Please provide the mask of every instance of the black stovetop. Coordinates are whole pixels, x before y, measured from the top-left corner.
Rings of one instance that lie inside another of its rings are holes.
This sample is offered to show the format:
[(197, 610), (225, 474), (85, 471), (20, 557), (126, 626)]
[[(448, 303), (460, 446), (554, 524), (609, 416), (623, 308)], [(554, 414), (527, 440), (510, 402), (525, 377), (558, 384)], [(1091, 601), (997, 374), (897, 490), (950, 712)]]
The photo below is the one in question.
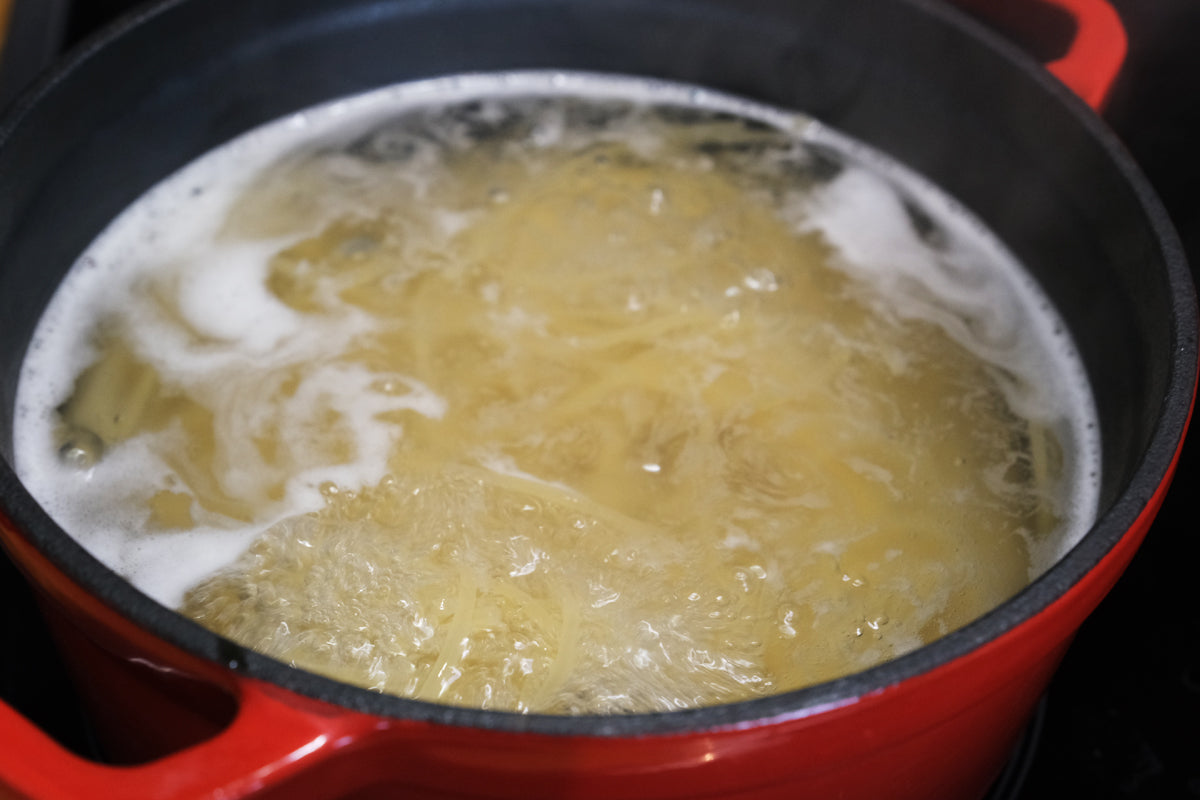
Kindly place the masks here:
[[(1195, 569), (1200, 560), (1200, 500), (1200, 442), (1193, 433), (1163, 510), (1125, 576), (1081, 630), (1052, 684), (1022, 748), (1023, 757), (1014, 762), (993, 797), (1021, 800), (1064, 797), (1123, 800), (1168, 800), (1200, 797), (1200, 577)], [(1104, 116), (1146, 172), (1167, 207), (1183, 239), (1195, 275), (1200, 275), (1200, 2), (1193, 0), (1111, 0), (1122, 16), (1130, 37), (1130, 55)], [(27, 589), (17, 572), (0, 552), (0, 695), (69, 747), (86, 755), (94, 752), (84, 720)], [(69, 44), (136, 2), (127, 0), (31, 0), (63, 8), (61, 36)]]

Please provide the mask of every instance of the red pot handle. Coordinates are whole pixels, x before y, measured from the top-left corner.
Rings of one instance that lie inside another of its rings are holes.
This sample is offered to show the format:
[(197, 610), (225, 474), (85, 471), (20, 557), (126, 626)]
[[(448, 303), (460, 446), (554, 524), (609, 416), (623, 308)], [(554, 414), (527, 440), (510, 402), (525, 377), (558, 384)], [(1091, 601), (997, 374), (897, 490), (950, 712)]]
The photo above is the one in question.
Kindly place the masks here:
[[(76, 800), (79, 797), (127, 798), (128, 800), (196, 800), (197, 798), (235, 800), (262, 792), (273, 797), (322, 796), (334, 787), (321, 786), (334, 776), (322, 780), (313, 768), (337, 752), (353, 745), (381, 721), (352, 711), (338, 710), (335, 715), (313, 701), (306, 701), (270, 685), (249, 679), (239, 682), (239, 711), (231, 725), (213, 738), (143, 765), (108, 766), (72, 754), (9, 706), (0, 702), (0, 742), (4, 743), (4, 757), (0, 759), (0, 798), (29, 798), (30, 800)], [(339, 775), (339, 789), (355, 788)], [(314, 708), (299, 707), (307, 702), (313, 702)], [(296, 780), (303, 773), (303, 788)]]
[(1065, 54), (1045, 64), (1046, 68), (1097, 112), (1102, 110), (1124, 62), (1128, 48), (1127, 35), (1120, 17), (1107, 0), (1033, 0), (1029, 2), (1014, 2), (1010, 0), (953, 0), (955, 4), (967, 10), (995, 28), (1017, 34), (1028, 33), (1033, 38), (1046, 31), (1031, 30), (1039, 25), (1028, 6), (1039, 4), (1055, 8), (1064, 13), (1074, 25), (1073, 36)]
[(1102, 110), (1126, 57), (1128, 46), (1127, 36), (1122, 21), (1113, 7), (1103, 0), (1045, 0), (1069, 13), (1076, 23), (1076, 36), (1067, 53), (1060, 58), (1046, 64), (1047, 68), (1094, 109), (1098, 111)]

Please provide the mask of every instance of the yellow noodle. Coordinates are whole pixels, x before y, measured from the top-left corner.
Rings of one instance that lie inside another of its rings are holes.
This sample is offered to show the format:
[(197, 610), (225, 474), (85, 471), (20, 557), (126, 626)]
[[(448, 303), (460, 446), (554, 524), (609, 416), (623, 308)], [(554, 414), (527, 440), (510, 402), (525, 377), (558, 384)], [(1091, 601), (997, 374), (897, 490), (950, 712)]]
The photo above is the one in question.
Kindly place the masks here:
[(568, 591), (563, 593), (559, 604), (561, 621), (555, 640), (556, 652), (541, 685), (526, 704), (529, 709), (535, 711), (545, 711), (552, 708), (555, 697), (560, 693), (576, 666), (579, 657), (580, 615), (576, 599), (572, 593)]
[(442, 680), (442, 672), (447, 668), (456, 668), (461, 662), (464, 652), (465, 644), (473, 629), (473, 617), (476, 605), (478, 585), (470, 568), (462, 563), (459, 570), (459, 583), (456, 602), (453, 608), (451, 621), (447, 629), (436, 659), (414, 696), (421, 699), (439, 699), (445, 690)]

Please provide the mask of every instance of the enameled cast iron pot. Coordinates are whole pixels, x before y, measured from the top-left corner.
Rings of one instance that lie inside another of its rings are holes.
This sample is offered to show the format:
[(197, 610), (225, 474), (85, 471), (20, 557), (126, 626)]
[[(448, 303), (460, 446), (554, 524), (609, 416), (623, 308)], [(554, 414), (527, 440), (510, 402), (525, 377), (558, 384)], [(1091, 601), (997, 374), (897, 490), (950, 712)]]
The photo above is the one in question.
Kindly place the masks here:
[[(1196, 376), (1196, 312), (1188, 271), (1164, 213), (1135, 167), (1092, 110), (1040, 66), (954, 9), (913, 0), (179, 0), (156, 5), (86, 44), (32, 89), (10, 113), (0, 131), (0, 528), (4, 546), (34, 584), (107, 751), (120, 768), (73, 757), (7, 706), (0, 706), (0, 791), (41, 798), (100, 797), (644, 797), (980, 798), (998, 773), (1075, 631), (1124, 570), (1162, 500), (1189, 417)], [(40, 311), (71, 261), (115, 215), (161, 177), (247, 128), (323, 100), (398, 81), (463, 71), (553, 68), (646, 75), (700, 84), (812, 114), (925, 173), (985, 220), (1041, 281), (1077, 338), (1096, 395), (1104, 442), (1101, 517), (1084, 541), (1032, 586), (988, 616), (912, 654), (860, 674), (771, 698), (678, 713), (566, 718), (457, 709), (383, 696), (321, 678), (236, 647), (151, 601), (88, 556), (41, 511), (11, 471), (13, 407), (18, 370)], [(1054, 69), (1091, 102), (1099, 103), (1123, 54), (1124, 36), (1110, 8), (1091, 0), (1056, 0), (1078, 29), (1077, 46)]]

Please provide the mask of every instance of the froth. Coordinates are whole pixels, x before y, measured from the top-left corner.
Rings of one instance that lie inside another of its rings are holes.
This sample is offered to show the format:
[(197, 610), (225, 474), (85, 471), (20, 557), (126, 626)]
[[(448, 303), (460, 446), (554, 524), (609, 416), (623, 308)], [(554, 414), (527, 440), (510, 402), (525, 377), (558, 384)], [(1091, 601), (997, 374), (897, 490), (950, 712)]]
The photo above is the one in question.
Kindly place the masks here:
[[(1052, 427), (1074, 456), (1065, 466), (1067, 536), (1052, 542), (1031, 542), (1035, 572), (1041, 572), (1074, 543), (1090, 524), (1096, 501), (1098, 446), (1093, 407), (1081, 367), (1064, 328), (1034, 283), (985, 229), (924, 180), (875, 153), (800, 115), (687, 86), (635, 79), (556, 72), (464, 76), (400, 85), (308, 110), (254, 131), (176, 172), (118, 218), (76, 263), (44, 315), (20, 382), (15, 433), (17, 470), (51, 515), (91, 551), (160, 602), (176, 607), (189, 586), (233, 559), (274, 521), (322, 507), (321, 485), (329, 481), (351, 489), (373, 485), (383, 476), (396, 428), (379, 422), (381, 415), (404, 409), (435, 418), (445, 411), (443, 398), (402, 375), (386, 376), (343, 364), (319, 367), (290, 395), (284, 409), (298, 419), (315, 418), (323, 408), (336, 408), (352, 437), (356, 458), (350, 463), (313, 462), (297, 472), (267, 518), (242, 527), (203, 513), (194, 531), (147, 536), (127, 533), (144, 526), (122, 501), (139, 485), (171, 486), (169, 466), (160, 452), (135, 439), (113, 452), (103, 474), (64, 467), (55, 453), (55, 409), (67, 399), (75, 377), (96, 354), (91, 339), (98, 321), (126, 313), (144, 332), (146, 361), (214, 407), (242, 392), (272, 392), (272, 385), (238, 380), (236, 366), (244, 358), (280, 375), (295, 363), (321, 364), (364, 327), (352, 309), (314, 319), (284, 305), (263, 288), (269, 255), (292, 243), (286, 239), (234, 243), (221, 237), (223, 223), (242, 191), (267, 167), (296, 148), (342, 147), (408, 109), (480, 97), (565, 94), (704, 108), (755, 119), (836, 155), (843, 165), (834, 177), (791, 199), (787, 208), (797, 228), (818, 231), (836, 250), (845, 268), (886, 286), (893, 313), (931, 320), (1012, 377), (1002, 384), (1013, 408)], [(259, 420), (243, 419), (244, 431), (227, 432), (228, 449), (217, 455), (232, 467), (224, 491), (233, 498), (264, 489), (250, 435)], [(534, 141), (550, 146), (569, 134), (552, 110), (536, 123)], [(429, 189), (417, 158), (410, 171), (417, 196)], [(156, 288), (131, 308), (128, 300), (149, 282)], [(448, 232), (465, 221), (449, 212), (440, 221)], [(630, 142), (633, 148), (650, 153), (656, 145), (649, 139)], [(169, 312), (155, 298), (165, 290), (173, 300)], [(165, 324), (164, 313), (179, 315), (174, 325)], [(333, 170), (358, 168), (332, 160)]]
[(841, 266), (848, 272), (867, 276), (875, 286), (883, 286), (891, 313), (935, 322), (961, 345), (996, 367), (995, 377), (1010, 407), (1018, 414), (1041, 423), (1054, 432), (1066, 454), (1063, 497), (1057, 499), (1065, 522), (1063, 536), (1029, 540), (1032, 579), (1062, 557), (1090, 529), (1098, 502), (1100, 450), (1094, 403), (1085, 371), (1065, 325), (1036, 282), (983, 224), (922, 176), (871, 149), (815, 122), (806, 130), (806, 139), (848, 155), (852, 164), (826, 185), (796, 202), (797, 227), (819, 230), (839, 254)]

